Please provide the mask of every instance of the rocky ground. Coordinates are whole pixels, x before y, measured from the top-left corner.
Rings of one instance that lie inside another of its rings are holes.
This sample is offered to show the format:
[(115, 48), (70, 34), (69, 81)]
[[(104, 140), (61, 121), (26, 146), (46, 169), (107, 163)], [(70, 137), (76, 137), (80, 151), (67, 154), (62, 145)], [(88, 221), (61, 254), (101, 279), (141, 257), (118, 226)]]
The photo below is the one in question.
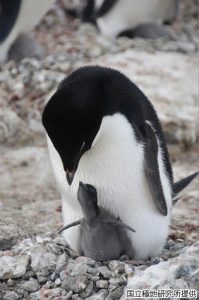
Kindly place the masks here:
[(199, 292), (199, 182), (197, 178), (191, 186), (184, 191), (182, 197), (174, 207), (170, 234), (161, 257), (148, 261), (122, 261), (96, 262), (84, 257), (78, 257), (68, 248), (63, 239), (57, 232), (62, 225), (61, 213), (59, 208), (60, 199), (49, 163), (45, 135), (41, 122), (41, 113), (44, 105), (62, 78), (77, 67), (87, 64), (100, 64), (116, 68), (124, 72), (141, 88), (154, 104), (162, 123), (168, 141), (168, 145), (176, 181), (199, 169), (199, 136), (198, 123), (199, 111), (197, 77), (197, 46), (199, 41), (197, 15), (197, 1), (181, 1), (181, 12), (178, 20), (172, 27), (173, 39), (144, 40), (140, 39), (131, 40), (124, 38), (113, 40), (101, 36), (94, 27), (66, 17), (63, 11), (56, 4), (32, 34), (45, 48), (46, 56), (42, 61), (27, 58), (18, 64), (12, 61), (0, 68), (0, 168), (1, 181), (0, 188), (0, 299), (8, 300), (23, 299), (114, 299), (126, 298), (125, 288), (138, 289), (195, 289)]

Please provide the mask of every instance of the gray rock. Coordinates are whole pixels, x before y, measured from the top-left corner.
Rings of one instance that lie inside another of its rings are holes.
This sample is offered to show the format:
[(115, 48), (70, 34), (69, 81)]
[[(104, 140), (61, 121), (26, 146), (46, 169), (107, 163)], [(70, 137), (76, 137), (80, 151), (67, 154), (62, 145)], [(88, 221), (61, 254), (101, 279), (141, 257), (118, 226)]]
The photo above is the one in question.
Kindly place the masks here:
[(24, 282), (23, 286), (22, 286), (24, 290), (31, 293), (36, 292), (39, 288), (40, 287), (37, 281), (35, 280), (30, 280), (25, 282)]
[(21, 298), (23, 297), (24, 298), (26, 294), (27, 296), (28, 292), (26, 291), (21, 287), (19, 287), (19, 289), (18, 287), (16, 291), (18, 295), (19, 294)]
[(78, 294), (74, 294), (73, 296), (72, 294), (72, 300), (82, 300), (81, 296), (80, 298)]
[(56, 277), (56, 274), (53, 272), (54, 273), (50, 274), (50, 279), (51, 281), (55, 281)]
[(66, 266), (67, 262), (67, 257), (66, 253), (62, 253), (64, 254), (59, 255), (56, 263), (56, 267), (55, 272), (59, 274)]
[(71, 298), (73, 294), (73, 292), (71, 291), (67, 293), (66, 298), (67, 299), (71, 299)]
[(74, 262), (70, 262), (67, 266), (66, 268), (66, 272), (72, 276), (79, 275), (79, 274), (83, 274), (87, 273), (87, 271), (89, 267), (86, 263), (78, 262), (77, 263), (77, 259), (74, 264)]
[(48, 289), (53, 288), (54, 287), (54, 283), (51, 281), (47, 281), (45, 285), (45, 288)]
[[(18, 227), (17, 226), (12, 224), (6, 225), (4, 225), (0, 224), (1, 229), (0, 232), (0, 250), (4, 251), (7, 250), (8, 250), (17, 243), (18, 238), (24, 234), (23, 230), (22, 230)], [(0, 125), (0, 132), (1, 130), (1, 123)], [(1, 133), (0, 135), (0, 141), (1, 139)]]
[(27, 268), (29, 261), (29, 257), (24, 255), (20, 256), (13, 257), (9, 256), (4, 256), (0, 257), (0, 279), (4, 279), (3, 280), (11, 278), (18, 278), (24, 275), (27, 269)]
[(30, 299), (31, 300), (41, 300), (41, 295), (40, 291), (36, 291), (38, 292), (32, 293), (29, 295)]
[(123, 295), (124, 287), (125, 286), (121, 286), (115, 289), (109, 293), (106, 299), (109, 300), (116, 300), (121, 299), (122, 295)]
[(92, 275), (99, 275), (100, 272), (97, 267), (89, 267), (87, 271), (89, 273)]
[(55, 297), (61, 296), (62, 294), (62, 290), (63, 292), (62, 288), (53, 288), (55, 289), (50, 289), (48, 293), (48, 298), (53, 299)]
[(37, 276), (44, 276), (44, 277), (48, 276), (50, 271), (54, 271), (56, 266), (56, 255), (53, 253), (47, 252), (47, 250), (45, 246), (41, 245), (37, 245), (33, 247), (32, 248), (30, 253), (31, 259), (31, 265), (32, 269), (36, 272)]
[(55, 281), (55, 285), (57, 286), (61, 285), (61, 279), (59, 278), (58, 277)]
[(67, 290), (68, 291), (72, 290), (75, 293), (79, 293), (85, 290), (89, 283), (89, 280), (85, 277), (87, 276), (82, 275), (74, 276), (75, 277), (68, 275), (66, 279), (63, 280), (61, 286), (62, 288)]
[(118, 286), (126, 284), (127, 280), (125, 276), (121, 276), (123, 277), (115, 278), (111, 278), (109, 281), (110, 284), (114, 286)]
[(37, 281), (42, 284), (43, 284), (44, 282), (45, 284), (48, 279), (48, 277), (42, 276), (37, 276)]
[(15, 300), (19, 299), (19, 295), (13, 291), (9, 291), (11, 292), (7, 292), (3, 298), (3, 300)]
[(90, 296), (92, 295), (93, 291), (93, 285), (94, 287), (93, 281), (90, 281), (88, 285), (84, 291), (80, 293), (80, 295), (81, 297), (86, 299)]
[(118, 260), (113, 260), (109, 262), (109, 269), (114, 272), (120, 273), (124, 273), (125, 271), (125, 265), (127, 265), (123, 262), (117, 261)]
[(66, 270), (62, 270), (59, 275), (62, 281), (65, 279), (67, 279), (68, 273), (67, 275)]
[(95, 282), (100, 280), (100, 277), (96, 275), (94, 276), (90, 274), (87, 273), (86, 275), (88, 279), (93, 280), (91, 281)]
[(108, 281), (104, 280), (100, 280), (96, 282), (96, 287), (102, 289), (107, 289), (108, 287)]
[(98, 271), (101, 273), (104, 278), (106, 278), (110, 279), (112, 276), (112, 272), (105, 266), (100, 266), (99, 268), (98, 266)]
[(14, 280), (10, 279), (8, 279), (7, 284), (9, 286), (13, 286), (15, 284)]
[(104, 289), (101, 289), (99, 292), (87, 298), (87, 300), (105, 300), (106, 296), (108, 295), (108, 291)]

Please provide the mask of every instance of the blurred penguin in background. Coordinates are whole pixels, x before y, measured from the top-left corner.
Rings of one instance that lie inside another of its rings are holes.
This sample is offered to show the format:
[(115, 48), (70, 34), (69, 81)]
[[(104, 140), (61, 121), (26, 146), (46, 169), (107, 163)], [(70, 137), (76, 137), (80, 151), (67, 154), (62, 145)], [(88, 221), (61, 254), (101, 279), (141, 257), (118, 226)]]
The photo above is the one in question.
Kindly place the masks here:
[(73, 10), (73, 15), (79, 16), (83, 22), (91, 22), (96, 24), (101, 33), (110, 37), (125, 36), (132, 38), (134, 37), (151, 38), (155, 38), (163, 36), (169, 36), (169, 31), (162, 24), (171, 24), (176, 18), (178, 10), (178, 0), (138, 0), (87, 0), (82, 10), (77, 9), (75, 14)]
[(18, 61), (25, 57), (34, 57), (41, 58), (44, 54), (42, 47), (37, 44), (27, 33), (38, 23), (44, 14), (48, 11), (52, 4), (53, 4), (54, 0), (14, 0), (0, 0), (0, 62), (4, 62), (8, 59), (13, 59)]

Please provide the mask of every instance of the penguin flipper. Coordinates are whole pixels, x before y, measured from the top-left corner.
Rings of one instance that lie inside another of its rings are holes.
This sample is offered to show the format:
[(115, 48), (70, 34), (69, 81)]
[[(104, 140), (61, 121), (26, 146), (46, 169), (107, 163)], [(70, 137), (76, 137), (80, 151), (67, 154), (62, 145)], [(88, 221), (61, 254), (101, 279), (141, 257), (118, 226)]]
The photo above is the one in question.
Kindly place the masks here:
[(158, 163), (158, 144), (156, 136), (154, 131), (151, 125), (150, 124), (145, 122), (144, 130), (145, 132), (145, 143), (144, 160), (145, 158), (144, 168), (146, 177), (151, 194), (156, 207), (158, 210), (162, 215), (166, 216), (168, 212), (167, 207), (167, 206), (161, 182)]
[(173, 187), (173, 197), (174, 197), (186, 187), (190, 184), (195, 177), (199, 174), (199, 172), (195, 172), (197, 173), (194, 173), (185, 178), (182, 179), (175, 183)]
[(68, 229), (77, 225), (80, 225), (81, 224), (81, 220), (77, 220), (79, 221), (75, 221), (65, 226), (57, 232), (60, 234), (65, 230)]

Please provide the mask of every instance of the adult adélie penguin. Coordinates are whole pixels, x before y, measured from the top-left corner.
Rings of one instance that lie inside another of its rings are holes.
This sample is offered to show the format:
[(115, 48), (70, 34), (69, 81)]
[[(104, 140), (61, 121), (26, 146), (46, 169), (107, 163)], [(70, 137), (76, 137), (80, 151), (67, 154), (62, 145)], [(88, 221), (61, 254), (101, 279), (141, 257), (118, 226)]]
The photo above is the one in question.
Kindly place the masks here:
[[(135, 229), (136, 233), (127, 232), (132, 242), (135, 252), (135, 258), (145, 259), (159, 255), (167, 238), (171, 215), (172, 200), (175, 194), (183, 189), (197, 175), (194, 174), (180, 182), (174, 184), (171, 166), (163, 132), (159, 121), (153, 106), (141, 90), (124, 75), (118, 71), (108, 68), (97, 66), (85, 66), (74, 71), (60, 83), (57, 90), (45, 107), (42, 118), (43, 124), (47, 132), (50, 156), (54, 172), (62, 197), (62, 206), (64, 225), (80, 219), (82, 215), (77, 199), (77, 192), (80, 181), (93, 185), (98, 191), (98, 204), (109, 211), (127, 225)], [(77, 249), (79, 233), (78, 227), (74, 227), (64, 232), (64, 236), (73, 249)]]

